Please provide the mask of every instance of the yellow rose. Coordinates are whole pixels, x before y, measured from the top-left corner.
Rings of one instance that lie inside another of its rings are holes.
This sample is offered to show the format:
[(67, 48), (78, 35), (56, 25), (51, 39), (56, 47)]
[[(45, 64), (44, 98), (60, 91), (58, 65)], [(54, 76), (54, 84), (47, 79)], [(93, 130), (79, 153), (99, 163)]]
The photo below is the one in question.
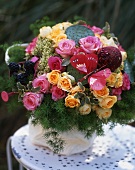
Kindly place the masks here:
[(58, 28), (65, 31), (69, 26), (74, 25), (69, 22), (64, 22), (62, 23), (57, 24), (51, 28), (54, 29), (58, 29)]
[(41, 28), (40, 31), (40, 32), (39, 36), (44, 37), (48, 36), (52, 31), (52, 28), (49, 26), (45, 26)]
[(65, 32), (63, 31), (58, 28), (59, 29), (52, 29), (52, 32), (46, 37), (53, 40), (54, 39), (60, 34), (63, 34)]
[(98, 98), (99, 102), (99, 106), (105, 109), (110, 108), (117, 102), (117, 97), (115, 96), (108, 96), (104, 98)]
[(62, 76), (64, 77), (60, 77), (60, 78), (57, 85), (58, 87), (59, 88), (65, 91), (68, 91), (69, 92), (72, 88), (71, 80), (66, 76)]
[(60, 71), (58, 70), (53, 70), (52, 72), (48, 73), (47, 72), (47, 77), (49, 82), (54, 85), (57, 85), (58, 81), (60, 77)]
[(68, 107), (72, 108), (77, 107), (81, 106), (80, 105), (80, 100), (73, 97), (75, 96), (71, 95), (68, 95), (65, 99), (65, 106)]
[(105, 86), (100, 90), (93, 90), (93, 92), (92, 92), (94, 96), (98, 98), (99, 97), (103, 97), (101, 98), (108, 96), (109, 94), (109, 89)]
[(84, 92), (85, 90), (85, 86), (84, 89), (82, 89), (78, 86), (73, 87), (70, 91), (70, 94), (74, 95), (75, 93), (80, 92)]
[(60, 34), (56, 37), (53, 39), (54, 43), (55, 43), (54, 47), (57, 47), (60, 41), (64, 39), (67, 39), (67, 35), (63, 33)]
[(116, 79), (117, 77), (117, 80), (115, 84), (115, 88), (118, 88), (122, 86), (123, 82), (123, 77), (121, 71), (119, 74), (118, 72)]
[(91, 111), (91, 105), (89, 104), (85, 104), (79, 108), (79, 111), (81, 115), (86, 115), (90, 113)]
[(101, 120), (102, 118), (105, 119), (109, 118), (111, 116), (112, 112), (112, 110), (108, 108), (106, 109), (104, 109), (100, 107), (96, 108), (96, 113)]
[(117, 78), (117, 73), (113, 73), (105, 80), (107, 81), (107, 85), (111, 87), (114, 87), (115, 84), (117, 80), (116, 76)]

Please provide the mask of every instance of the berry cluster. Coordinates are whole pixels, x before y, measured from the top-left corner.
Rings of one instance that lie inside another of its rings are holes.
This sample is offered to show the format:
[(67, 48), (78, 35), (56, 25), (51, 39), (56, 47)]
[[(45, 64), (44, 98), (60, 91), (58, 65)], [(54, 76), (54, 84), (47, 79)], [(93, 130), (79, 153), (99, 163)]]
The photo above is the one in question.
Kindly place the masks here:
[(22, 85), (26, 85), (28, 83), (28, 79), (30, 75), (34, 75), (35, 72), (34, 67), (35, 63), (31, 61), (26, 61), (23, 63), (19, 63), (11, 62), (8, 66), (10, 70), (10, 74), (12, 77), (13, 75), (16, 81), (21, 83)]

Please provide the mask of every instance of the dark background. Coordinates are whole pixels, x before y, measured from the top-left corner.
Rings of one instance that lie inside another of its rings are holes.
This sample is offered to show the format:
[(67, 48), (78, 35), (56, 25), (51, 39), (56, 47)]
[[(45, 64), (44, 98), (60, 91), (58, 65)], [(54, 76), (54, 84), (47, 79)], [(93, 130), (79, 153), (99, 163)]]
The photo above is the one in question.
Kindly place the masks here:
[[(13, 0), (0, 0), (0, 44), (8, 43), (10, 46), (14, 42), (18, 41), (27, 42), (31, 41), (34, 36), (30, 28), (30, 24), (34, 23), (38, 19), (40, 19), (45, 16), (49, 16), (51, 20), (58, 22), (64, 21), (71, 20), (76, 16), (81, 17), (91, 23), (91, 25), (95, 25), (102, 28), (105, 24), (106, 20), (111, 25), (111, 30), (118, 38), (124, 49), (127, 50), (134, 47), (135, 39), (135, 0), (73, 0)], [(27, 118), (25, 114), (26, 111), (21, 108), (18, 108), (13, 111), (10, 111), (7, 106), (7, 103), (2, 102), (0, 98), (0, 170), (7, 170), (6, 153), (5, 151), (6, 147), (6, 142), (9, 136), (11, 136), (18, 128), (27, 123)], [(0, 50), (0, 91), (2, 91), (5, 82), (1, 80), (8, 72), (5, 64), (4, 63), (4, 50)], [(14, 170), (19, 168), (18, 167), (16, 162), (13, 158), (14, 164)]]

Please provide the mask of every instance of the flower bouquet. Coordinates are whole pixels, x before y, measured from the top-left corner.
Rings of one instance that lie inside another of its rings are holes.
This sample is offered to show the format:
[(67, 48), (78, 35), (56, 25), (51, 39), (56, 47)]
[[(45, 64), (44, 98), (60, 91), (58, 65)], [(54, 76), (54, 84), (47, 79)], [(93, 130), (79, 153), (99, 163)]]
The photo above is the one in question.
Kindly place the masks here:
[[(126, 124), (134, 119), (134, 112), (132, 107), (135, 103), (131, 96), (134, 92), (134, 81), (129, 74), (127, 74), (125, 64), (127, 60), (127, 54), (120, 44), (117, 38), (110, 31), (110, 27), (108, 23), (102, 29), (98, 27), (89, 25), (83, 21), (78, 21), (73, 23), (67, 22), (58, 23), (51, 27), (46, 25), (40, 28), (37, 36), (29, 44), (17, 44), (12, 46), (7, 50), (5, 59), (10, 71), (10, 78), (14, 80), (12, 91), (11, 93), (4, 91), (1, 94), (3, 100), (8, 101), (10, 94), (18, 95), (18, 99), (29, 112), (31, 129), (30, 134), (33, 138), (39, 136), (40, 132), (40, 138), (36, 138), (35, 143), (41, 145), (49, 147), (56, 153), (71, 154), (83, 151), (90, 147), (90, 142), (92, 142), (96, 135), (103, 135), (104, 131), (103, 128), (106, 123), (110, 123), (110, 128), (114, 126), (118, 123), (122, 124)], [(23, 46), (25, 53), (24, 58), (18, 62), (10, 61), (10, 57), (8, 54), (10, 48), (15, 48), (15, 46)], [(71, 143), (74, 144), (75, 149), (67, 144)], [(83, 139), (86, 139), (82, 145), (78, 143), (82, 143)], [(34, 136), (34, 131), (39, 134)], [(67, 147), (68, 151), (62, 152)], [(79, 142), (75, 139), (72, 138), (78, 138)], [(91, 136), (93, 140), (89, 140)], [(68, 140), (65, 139), (69, 136)]]

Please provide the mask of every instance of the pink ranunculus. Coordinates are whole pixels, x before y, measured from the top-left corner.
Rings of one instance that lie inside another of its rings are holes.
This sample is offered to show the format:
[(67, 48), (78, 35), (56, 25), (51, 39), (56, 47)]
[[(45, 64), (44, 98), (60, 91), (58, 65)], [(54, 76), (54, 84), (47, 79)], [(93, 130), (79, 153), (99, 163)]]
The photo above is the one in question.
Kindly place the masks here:
[(124, 73), (123, 76), (123, 81), (122, 90), (130, 90), (130, 81), (129, 77), (127, 73)]
[(61, 40), (58, 45), (58, 48), (56, 48), (56, 53), (60, 54), (63, 58), (65, 58), (72, 55), (73, 54), (73, 50), (75, 47), (75, 41), (67, 39), (63, 39), (65, 40)]
[(52, 98), (55, 102), (56, 101), (65, 97), (66, 96), (66, 92), (56, 86), (53, 86), (51, 90), (52, 94)]
[(118, 88), (112, 88), (112, 95), (116, 95), (118, 100), (121, 100), (122, 88), (120, 87)]
[(33, 39), (31, 43), (29, 43), (29, 44), (26, 48), (25, 50), (26, 52), (27, 53), (31, 55), (32, 55), (32, 53), (36, 45), (37, 39), (37, 37)]
[(48, 63), (48, 64), (51, 70), (58, 70), (63, 71), (65, 67), (62, 66), (62, 59), (60, 57), (56, 56), (51, 56), (50, 58), (49, 56)]
[(43, 99), (43, 94), (39, 93), (27, 92), (24, 94), (23, 101), (23, 103), (24, 107), (28, 110), (33, 111), (39, 106), (40, 106), (41, 103)]
[(98, 27), (94, 26), (93, 25), (90, 29), (96, 34), (99, 34), (100, 35), (104, 33), (104, 30)]
[(82, 47), (85, 52), (90, 53), (97, 51), (98, 49), (102, 47), (102, 44), (99, 38), (94, 36), (87, 36), (89, 37), (81, 38), (79, 41), (81, 47)]
[(49, 91), (50, 85), (50, 84), (46, 77), (46, 74), (44, 74), (38, 77), (33, 80), (32, 84), (34, 88), (40, 87), (40, 92), (47, 93)]

